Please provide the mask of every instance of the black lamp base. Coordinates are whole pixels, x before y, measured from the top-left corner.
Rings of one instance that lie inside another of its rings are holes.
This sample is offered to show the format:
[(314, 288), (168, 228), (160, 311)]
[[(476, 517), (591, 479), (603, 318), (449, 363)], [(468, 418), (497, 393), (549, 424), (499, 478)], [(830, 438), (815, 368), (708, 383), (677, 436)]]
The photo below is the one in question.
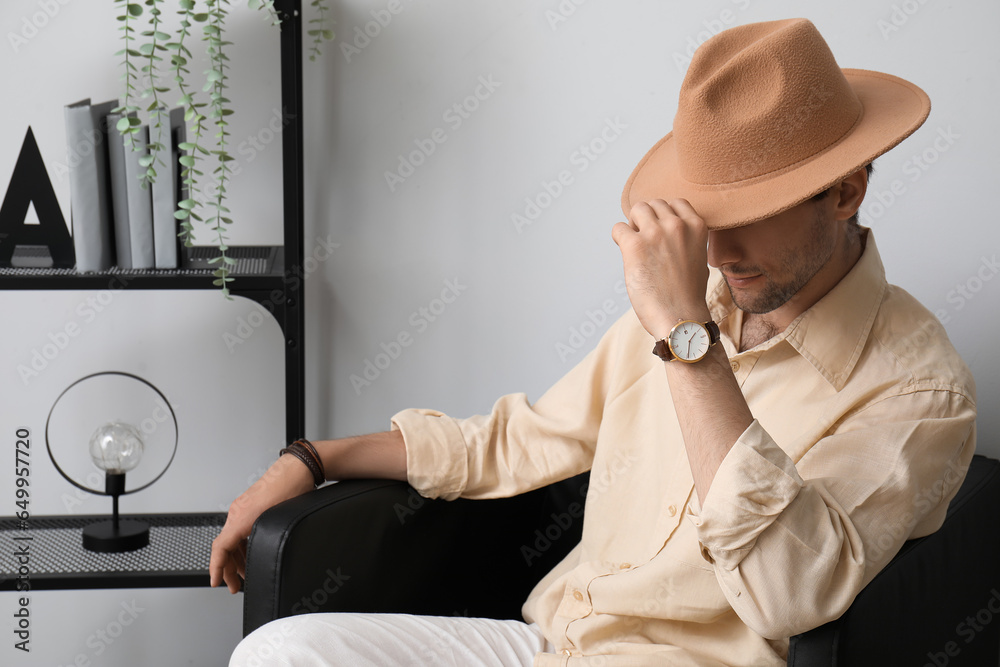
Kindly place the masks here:
[(148, 545), (149, 541), (149, 524), (145, 522), (126, 520), (120, 520), (116, 531), (113, 521), (109, 520), (88, 525), (83, 531), (83, 545), (85, 549), (98, 552), (114, 553), (137, 550)]

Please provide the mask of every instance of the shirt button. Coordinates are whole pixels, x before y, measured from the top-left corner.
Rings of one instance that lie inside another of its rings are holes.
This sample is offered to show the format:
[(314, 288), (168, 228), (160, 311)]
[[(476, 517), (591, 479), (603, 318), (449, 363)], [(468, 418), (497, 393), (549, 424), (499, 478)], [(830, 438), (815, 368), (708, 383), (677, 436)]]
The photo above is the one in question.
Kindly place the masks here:
[(571, 656), (572, 654), (572, 652), (568, 649), (564, 649), (560, 652), (564, 655), (567, 656)]
[(631, 568), (633, 566), (629, 563), (623, 563), (619, 566), (621, 570), (626, 570)]
[(578, 590), (573, 592), (573, 597), (578, 601), (582, 601), (583, 599), (583, 594)]
[(737, 361), (731, 361), (731, 368), (734, 373), (738, 372), (740, 368), (740, 363)]
[(676, 506), (674, 505), (670, 505), (667, 509), (668, 514), (672, 517), (676, 515), (677, 511)]

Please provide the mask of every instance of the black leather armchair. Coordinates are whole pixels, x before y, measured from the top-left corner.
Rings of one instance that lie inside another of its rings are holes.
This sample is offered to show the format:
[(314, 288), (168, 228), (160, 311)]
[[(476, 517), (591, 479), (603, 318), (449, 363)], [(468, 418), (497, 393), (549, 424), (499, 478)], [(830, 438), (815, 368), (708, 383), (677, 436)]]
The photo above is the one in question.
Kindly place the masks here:
[[(515, 498), (484, 501), (435, 501), (423, 499), (405, 483), (369, 480), (338, 483), (278, 505), (260, 516), (250, 536), (244, 606), (244, 634), (271, 620), (300, 613), (323, 611), (388, 612), (520, 619), (520, 606), (530, 590), (580, 539), (587, 475), (582, 475)], [(865, 588), (842, 618), (791, 639), (787, 665), (795, 667), (991, 667), (1000, 663), (1000, 462), (976, 455), (961, 490), (951, 504), (945, 524), (936, 534), (907, 542), (891, 563)]]

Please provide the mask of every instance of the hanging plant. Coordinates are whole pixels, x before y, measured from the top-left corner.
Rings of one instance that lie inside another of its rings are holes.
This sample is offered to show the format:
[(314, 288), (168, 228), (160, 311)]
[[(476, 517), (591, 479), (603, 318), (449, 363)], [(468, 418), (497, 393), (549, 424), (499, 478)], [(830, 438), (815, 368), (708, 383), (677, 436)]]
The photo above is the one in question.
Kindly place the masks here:
[[(121, 24), (123, 48), (115, 54), (122, 56), (123, 104), (114, 111), (123, 114), (117, 128), (135, 150), (139, 148), (134, 139), (142, 124), (139, 100), (150, 100), (144, 110), (149, 116), (151, 127), (160, 130), (168, 112), (163, 100), (172, 88), (162, 85), (165, 55), (169, 54), (169, 66), (179, 97), (177, 102), (184, 110), (188, 141), (179, 144), (182, 182), (188, 197), (179, 202), (174, 216), (179, 222), (179, 236), (187, 248), (194, 243), (194, 222), (209, 222), (219, 254), (209, 262), (216, 264), (213, 283), (229, 299), (230, 270), (237, 262), (228, 256), (227, 229), (232, 223), (226, 203), (227, 186), (232, 172), (229, 165), (234, 159), (229, 153), (229, 118), (234, 112), (227, 97), (229, 61), (227, 50), (233, 43), (225, 39), (230, 0), (202, 0), (200, 9), (196, 0), (114, 0), (120, 9), (117, 19)], [(312, 0), (311, 5), (319, 16), (309, 20), (310, 61), (320, 56), (322, 43), (335, 37), (329, 27), (328, 0)], [(190, 44), (196, 39), (196, 26), (200, 26), (201, 38), (209, 63), (202, 86), (193, 85), (188, 67), (193, 59)], [(147, 154), (141, 160), (143, 185), (150, 185), (157, 176), (157, 165), (165, 166), (161, 154), (170, 148), (151, 140)], [(219, 186), (209, 202), (204, 201), (198, 188), (199, 179), (205, 176), (205, 160), (214, 165), (211, 173)], [(163, 8), (170, 4), (177, 5), (180, 23), (173, 37), (161, 30)], [(247, 0), (249, 9), (268, 13), (276, 27), (281, 22), (273, 0)], [(136, 49), (136, 23), (145, 14), (148, 29), (138, 33), (143, 39)], [(210, 123), (217, 129), (212, 137), (207, 137)]]

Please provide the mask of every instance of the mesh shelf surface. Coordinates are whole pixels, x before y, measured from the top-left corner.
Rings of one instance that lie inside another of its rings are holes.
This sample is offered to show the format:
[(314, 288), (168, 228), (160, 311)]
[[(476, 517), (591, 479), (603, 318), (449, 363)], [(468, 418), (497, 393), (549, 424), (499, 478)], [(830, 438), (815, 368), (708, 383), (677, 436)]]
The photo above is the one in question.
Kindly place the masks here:
[(176, 515), (122, 515), (122, 519), (146, 521), (150, 524), (150, 545), (134, 551), (119, 553), (101, 553), (88, 551), (82, 547), (82, 529), (93, 522), (109, 518), (89, 516), (30, 518), (27, 529), (22, 529), (18, 520), (10, 518), (0, 519), (0, 590), (15, 590), (19, 571), (16, 554), (27, 552), (28, 581), (32, 589), (93, 588), (207, 585), (211, 542), (218, 534), (225, 520), (225, 514), (180, 514)]

